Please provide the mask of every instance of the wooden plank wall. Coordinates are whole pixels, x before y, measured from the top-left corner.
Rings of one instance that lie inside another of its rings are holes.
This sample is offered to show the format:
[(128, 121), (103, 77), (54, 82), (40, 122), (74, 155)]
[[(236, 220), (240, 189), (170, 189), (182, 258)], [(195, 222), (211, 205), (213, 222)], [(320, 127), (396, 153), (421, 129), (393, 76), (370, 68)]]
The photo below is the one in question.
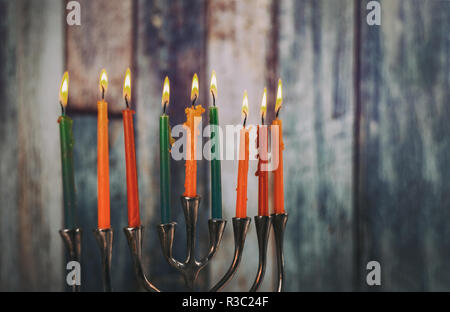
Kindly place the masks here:
[[(99, 251), (91, 231), (97, 224), (96, 135), (95, 103), (98, 98), (98, 75), (101, 68), (107, 68), (111, 81), (107, 97), (111, 104), (110, 125), (111, 212), (115, 238), (113, 254), (113, 283), (116, 290), (139, 291), (132, 269), (129, 252), (122, 229), (126, 224), (126, 199), (123, 130), (120, 116), (122, 79), (127, 66), (131, 67), (133, 75), (133, 105), (137, 112), (135, 119), (142, 221), (146, 229), (144, 244), (145, 265), (152, 280), (163, 289), (184, 290), (182, 278), (163, 260), (155, 227), (160, 222), (159, 192), (158, 119), (163, 78), (167, 75), (171, 78), (171, 102), (169, 108), (172, 127), (185, 121), (184, 108), (188, 105), (192, 74), (198, 73), (200, 80), (200, 102), (205, 108), (212, 103), (208, 90), (211, 70), (216, 69), (219, 86), (220, 124), (239, 124), (243, 90), (248, 89), (250, 101), (250, 124), (259, 122), (259, 106), (264, 85), (269, 88), (269, 123), (272, 118), (277, 77), (283, 78), (285, 102), (281, 115), (284, 121), (286, 208), (290, 215), (286, 238), (286, 289), (290, 291), (307, 290), (450, 290), (450, 276), (446, 267), (450, 246), (447, 223), (449, 198), (446, 194), (450, 173), (446, 163), (450, 148), (449, 134), (450, 66), (450, 1), (381, 0), (382, 26), (368, 26), (366, 20), (368, 0), (251, 0), (247, 1), (201, 0), (174, 0), (82, 1), (82, 26), (66, 27), (63, 1), (0, 0), (0, 76), (0, 160), (0, 246), (7, 251), (0, 254), (0, 290), (64, 290), (63, 246), (57, 231), (62, 225), (62, 201), (58, 127), (56, 121), (59, 111), (57, 96), (61, 75), (69, 67), (71, 77), (69, 113), (74, 119), (76, 181), (81, 226), (83, 230), (82, 286), (85, 291), (101, 290)], [(229, 221), (222, 246), (213, 263), (200, 277), (199, 289), (206, 290), (228, 267), (233, 246), (231, 221), (235, 209), (237, 165), (236, 161), (224, 161), (222, 166), (224, 215)], [(175, 244), (175, 255), (181, 259), (185, 253), (184, 221), (178, 200), (184, 189), (184, 162), (172, 161), (172, 219), (179, 223)], [(240, 271), (226, 290), (247, 291), (256, 273), (257, 253), (255, 231), (252, 223)], [(209, 163), (203, 159), (199, 164), (199, 192), (202, 196), (199, 237), (207, 236), (206, 220), (210, 217)], [(382, 264), (382, 287), (367, 288), (365, 266), (370, 259)], [(251, 217), (257, 212), (256, 161), (252, 161), (249, 172), (248, 211)], [(273, 288), (273, 246), (269, 246), (270, 260), (263, 291)], [(205, 253), (207, 241), (202, 238), (198, 255)]]
[(57, 117), (60, 110), (58, 103), (58, 88), (63, 70), (63, 44), (62, 3), (48, 0), (38, 2), (21, 0), (19, 1), (0, 1), (1, 24), (0, 29), (2, 40), (0, 51), (1, 74), (0, 93), (2, 97), (0, 116), (0, 156), (1, 162), (0, 171), (1, 183), (0, 236), (2, 252), (0, 258), (0, 290), (5, 291), (28, 290), (62, 290), (63, 284), (62, 247), (57, 232), (62, 225), (62, 212), (61, 208), (62, 194), (60, 186), (61, 176)]
[(287, 289), (308, 291), (323, 290), (352, 290), (353, 256), (352, 163), (354, 89), (352, 77), (353, 67), (353, 1), (317, 1), (313, 0), (297, 1), (281, 1), (280, 14), (279, 64), (280, 75), (284, 80), (284, 105), (281, 114), (284, 121), (285, 164), (289, 164), (285, 169), (285, 198), (286, 208), (290, 215), (287, 230), (286, 254), (287, 278)]
[(450, 173), (448, 162), (450, 143), (449, 105), (450, 101), (450, 32), (450, 1), (385, 0), (381, 1), (382, 19), (381, 26), (368, 26), (365, 21), (367, 1), (362, 1), (359, 24), (361, 28), (361, 47), (359, 54), (361, 65), (360, 77), (361, 130), (359, 138), (361, 151), (358, 195), (360, 199), (359, 207), (360, 213), (359, 251), (361, 260), (361, 288), (365, 290), (365, 264), (370, 260), (378, 260), (382, 267), (382, 290), (413, 291), (450, 290), (450, 272), (447, 265), (450, 251), (450, 241), (448, 233), (448, 222), (450, 218), (448, 188)]

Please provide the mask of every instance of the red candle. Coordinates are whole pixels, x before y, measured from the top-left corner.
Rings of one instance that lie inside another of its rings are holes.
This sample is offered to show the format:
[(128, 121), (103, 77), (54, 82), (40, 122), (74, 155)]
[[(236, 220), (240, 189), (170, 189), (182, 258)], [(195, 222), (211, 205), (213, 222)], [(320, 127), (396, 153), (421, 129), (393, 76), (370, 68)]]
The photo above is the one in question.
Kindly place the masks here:
[(236, 211), (236, 218), (247, 218), (247, 183), (248, 177), (249, 155), (249, 130), (245, 127), (248, 114), (248, 99), (247, 92), (245, 91), (242, 109), (242, 111), (244, 118), (244, 123), (243, 127), (240, 132), (240, 139), (238, 173), (237, 188)]
[(267, 90), (265, 87), (261, 107), (261, 125), (257, 129), (257, 137), (258, 159), (258, 165), (257, 169), (256, 176), (258, 176), (258, 216), (269, 216), (268, 203), (268, 171), (267, 167), (268, 163), (268, 135), (267, 126), (264, 125), (264, 121), (266, 113), (267, 103)]
[(184, 196), (193, 197), (197, 196), (196, 186), (197, 170), (197, 162), (195, 157), (196, 153), (196, 144), (199, 133), (198, 125), (202, 115), (205, 111), (203, 107), (200, 105), (195, 106), (195, 103), (198, 98), (199, 92), (199, 86), (197, 74), (193, 76), (191, 95), (192, 106), (185, 109), (187, 119), (185, 125), (187, 132), (187, 145), (185, 169), (185, 191)]
[(282, 83), (279, 79), (275, 111), (276, 113), (276, 118), (271, 125), (278, 127), (278, 134), (275, 138), (274, 146), (278, 147), (278, 153), (274, 153), (275, 164), (278, 163), (278, 165), (274, 171), (274, 210), (275, 214), (281, 214), (285, 213), (284, 206), (284, 196), (283, 173), (283, 154), (284, 146), (282, 134), (282, 122), (279, 118), (279, 114), (282, 104)]
[(104, 99), (108, 84), (107, 74), (105, 70), (102, 70), (100, 78), (100, 88), (102, 95), (102, 100), (98, 101), (98, 134), (97, 145), (98, 151), (98, 166), (97, 170), (98, 180), (98, 229), (110, 229), (110, 200), (109, 177), (109, 160), (108, 137), (108, 107), (107, 103)]
[(126, 109), (122, 111), (123, 117), (124, 134), (125, 144), (126, 173), (127, 189), (128, 219), (128, 226), (133, 228), (138, 227), (141, 225), (140, 219), (139, 206), (138, 183), (136, 166), (135, 143), (134, 133), (133, 116), (136, 112), (128, 107), (131, 99), (131, 75), (129, 67), (126, 72), (123, 91), (123, 94), (127, 107)]

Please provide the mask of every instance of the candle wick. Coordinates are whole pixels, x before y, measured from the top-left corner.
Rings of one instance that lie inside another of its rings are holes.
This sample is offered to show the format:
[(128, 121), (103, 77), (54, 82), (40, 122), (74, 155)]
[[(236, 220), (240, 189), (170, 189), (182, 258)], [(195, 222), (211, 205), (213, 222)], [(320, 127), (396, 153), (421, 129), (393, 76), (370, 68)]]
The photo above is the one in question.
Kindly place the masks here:
[(195, 97), (192, 102), (192, 108), (194, 106), (197, 99), (197, 95), (195, 95)]
[(102, 100), (104, 100), (105, 96), (105, 89), (102, 85)]
[(165, 100), (163, 107), (163, 114), (166, 114), (166, 111), (168, 102), (166, 101)]
[(245, 111), (244, 115), (245, 114), (243, 125), (243, 128), (247, 127), (246, 126), (247, 118), (247, 114)]
[(61, 107), (62, 115), (65, 116), (65, 112), (66, 113), (64, 105), (60, 102)]
[(276, 113), (276, 118), (280, 117), (279, 116), (280, 111), (281, 107), (279, 108), (278, 109)]
[(261, 120), (262, 125), (264, 125), (265, 121), (264, 117), (264, 113), (263, 115), (262, 113)]
[(211, 90), (211, 92), (213, 99), (213, 106), (216, 106), (216, 102), (215, 104), (216, 101), (214, 92)]
[(129, 104), (128, 97), (129, 96), (125, 95), (125, 99), (126, 107), (129, 108)]

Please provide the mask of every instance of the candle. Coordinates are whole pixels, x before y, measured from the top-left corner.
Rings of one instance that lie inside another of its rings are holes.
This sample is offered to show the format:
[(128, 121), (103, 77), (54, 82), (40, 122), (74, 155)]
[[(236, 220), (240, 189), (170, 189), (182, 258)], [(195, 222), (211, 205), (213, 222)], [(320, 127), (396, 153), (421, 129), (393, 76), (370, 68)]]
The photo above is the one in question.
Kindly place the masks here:
[(185, 171), (185, 191), (184, 196), (191, 197), (197, 197), (196, 181), (197, 177), (196, 148), (197, 137), (199, 133), (198, 125), (201, 119), (200, 117), (205, 111), (201, 105), (195, 106), (195, 103), (198, 98), (199, 92), (199, 86), (197, 74), (195, 74), (192, 81), (191, 98), (192, 106), (185, 109), (187, 119), (184, 125), (187, 130), (187, 144)]
[(126, 72), (124, 83), (123, 96), (127, 107), (122, 112), (123, 118), (124, 134), (125, 148), (126, 170), (127, 192), (128, 220), (128, 227), (133, 228), (139, 227), (141, 225), (140, 221), (139, 204), (138, 185), (136, 165), (135, 143), (133, 117), (135, 110), (130, 109), (131, 93), (131, 73), (129, 67)]
[(238, 170), (237, 192), (236, 207), (236, 218), (247, 218), (247, 183), (248, 177), (249, 155), (249, 129), (246, 128), (246, 123), (248, 115), (248, 100), (247, 91), (245, 91), (244, 96), (242, 108), (242, 112), (244, 120), (243, 127), (240, 131), (239, 159)]
[(275, 142), (274, 146), (278, 147), (278, 153), (274, 153), (275, 163), (279, 165), (277, 167), (274, 171), (274, 210), (275, 214), (281, 214), (285, 213), (284, 206), (284, 196), (283, 173), (283, 155), (284, 145), (282, 135), (282, 122), (279, 116), (280, 111), (282, 104), (282, 83), (280, 78), (278, 83), (278, 87), (277, 94), (275, 110), (276, 114), (276, 118), (271, 125), (278, 127), (278, 134), (275, 138)]
[(61, 153), (63, 188), (64, 212), (64, 225), (65, 229), (73, 229), (77, 227), (76, 212), (76, 200), (74, 175), (73, 152), (73, 146), (74, 148), (72, 131), (73, 121), (66, 114), (66, 109), (68, 100), (69, 77), (68, 72), (65, 72), (62, 79), (60, 90), (59, 98), (62, 110), (62, 114), (58, 120), (60, 131)]
[(170, 198), (170, 151), (171, 141), (169, 121), (169, 117), (167, 114), (167, 108), (169, 104), (170, 94), (170, 86), (168, 77), (166, 77), (164, 83), (161, 102), (163, 110), (159, 123), (160, 137), (160, 195), (161, 223), (166, 224), (170, 222), (170, 215), (171, 211)]
[(220, 144), (218, 111), (218, 107), (216, 107), (217, 87), (217, 83), (215, 71), (212, 72), (210, 89), (213, 99), (213, 106), (209, 107), (209, 115), (211, 130), (211, 156), (212, 154), (211, 163), (211, 201), (212, 205), (211, 208), (211, 215), (213, 219), (222, 219), (222, 203), (221, 180), (221, 171), (220, 148)]
[(105, 70), (102, 70), (99, 83), (102, 99), (97, 103), (98, 109), (97, 149), (98, 155), (97, 164), (98, 192), (98, 229), (110, 229), (110, 200), (109, 177), (109, 161), (108, 138), (108, 108), (107, 103), (104, 99), (108, 84), (107, 74)]
[(264, 125), (264, 123), (267, 107), (267, 90), (265, 87), (262, 100), (261, 109), (261, 125), (257, 129), (257, 137), (258, 159), (258, 165), (257, 169), (256, 176), (258, 176), (258, 216), (269, 216), (268, 207), (268, 173), (267, 169), (268, 157), (268, 137), (267, 126)]

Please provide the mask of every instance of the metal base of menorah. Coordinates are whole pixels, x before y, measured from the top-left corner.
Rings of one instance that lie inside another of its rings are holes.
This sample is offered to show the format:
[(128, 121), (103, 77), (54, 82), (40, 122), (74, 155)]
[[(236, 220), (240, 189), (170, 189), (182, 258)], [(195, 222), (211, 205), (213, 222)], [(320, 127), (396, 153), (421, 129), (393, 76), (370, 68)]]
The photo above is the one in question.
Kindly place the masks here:
[(201, 198), (200, 196), (192, 197), (181, 196), (181, 201), (186, 223), (187, 255), (184, 262), (180, 262), (173, 257), (172, 251), (176, 224), (175, 222), (164, 224), (160, 224), (158, 227), (159, 236), (163, 254), (169, 264), (180, 272), (183, 276), (187, 287), (193, 291), (195, 283), (199, 273), (209, 262), (215, 254), (220, 244), (226, 224), (226, 220), (218, 219), (210, 219), (208, 224), (209, 226), (209, 246), (207, 255), (199, 261), (195, 259), (195, 237), (198, 215), (198, 210)]
[[(81, 256), (81, 231), (80, 227), (75, 229), (63, 229), (59, 231), (60, 235), (62, 238), (68, 253), (69, 261), (75, 261), (80, 262)], [(72, 289), (73, 292), (80, 292), (80, 285), (73, 284)]]
[(105, 292), (112, 292), (111, 271), (112, 248), (113, 236), (113, 231), (110, 227), (109, 229), (95, 229), (94, 232), (101, 254), (102, 276), (103, 284), (103, 288)]

